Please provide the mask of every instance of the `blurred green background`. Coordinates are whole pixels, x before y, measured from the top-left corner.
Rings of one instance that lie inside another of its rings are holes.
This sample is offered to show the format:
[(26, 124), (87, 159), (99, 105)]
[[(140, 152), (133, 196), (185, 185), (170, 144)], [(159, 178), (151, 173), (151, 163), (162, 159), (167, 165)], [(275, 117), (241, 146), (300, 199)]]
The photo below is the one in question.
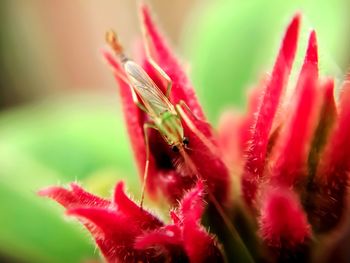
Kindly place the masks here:
[[(36, 196), (36, 191), (44, 186), (79, 181), (90, 191), (107, 196), (117, 180), (123, 178), (134, 195), (139, 194), (139, 185), (123, 121), (115, 84), (109, 68), (101, 58), (100, 49), (104, 47), (104, 31), (112, 27), (117, 30), (129, 53), (133, 50), (134, 42), (139, 36), (136, 1), (122, 0), (91, 1), (1, 0), (0, 6), (0, 192), (0, 262), (89, 262), (100, 257), (89, 235), (79, 224), (62, 216), (63, 209), (54, 203)], [(209, 119), (216, 124), (221, 112), (228, 107), (235, 107), (244, 110), (246, 89), (257, 81), (272, 64), (285, 26), (296, 11), (303, 12), (303, 32), (296, 64), (301, 63), (307, 38), (306, 32), (312, 27), (316, 29), (319, 37), (322, 74), (337, 76), (337, 80), (341, 80), (349, 63), (350, 57), (349, 47), (350, 20), (346, 12), (350, 7), (350, 3), (344, 0), (328, 1), (257, 1), (229, 0), (223, 1), (190, 0), (170, 1), (154, 0), (149, 2), (158, 21), (187, 68)]]

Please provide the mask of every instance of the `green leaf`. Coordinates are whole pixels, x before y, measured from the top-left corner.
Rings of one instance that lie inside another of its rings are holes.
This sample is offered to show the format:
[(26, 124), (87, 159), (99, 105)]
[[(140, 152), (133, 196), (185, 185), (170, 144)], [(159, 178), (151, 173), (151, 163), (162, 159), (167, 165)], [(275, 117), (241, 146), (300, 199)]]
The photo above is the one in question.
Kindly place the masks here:
[(42, 187), (70, 182), (77, 180), (89, 189), (108, 196), (117, 180), (124, 179), (132, 193), (139, 193), (139, 184), (134, 167), (122, 118), (116, 106), (117, 102), (103, 97), (88, 96), (66, 100), (53, 100), (37, 105), (29, 106), (2, 114), (0, 120), (0, 211), (0, 253), (8, 255), (13, 258), (28, 262), (80, 262), (84, 260), (99, 257), (89, 233), (79, 224), (75, 220), (67, 221), (60, 206), (50, 200), (39, 197), (35, 193)]
[[(93, 258), (97, 256), (93, 254), (94, 248), (93, 244), (87, 236), (77, 224), (65, 222), (62, 211), (63, 209), (37, 196), (36, 192), (41, 186), (41, 184), (46, 184), (52, 181), (59, 181), (59, 176), (51, 171), (43, 167), (39, 164), (23, 156), (14, 150), (0, 143), (0, 165), (1, 169), (0, 176), (0, 210), (2, 211), (0, 215), (0, 251), (13, 257), (28, 262), (78, 262), (84, 259)], [(16, 165), (12, 164), (15, 160)]]

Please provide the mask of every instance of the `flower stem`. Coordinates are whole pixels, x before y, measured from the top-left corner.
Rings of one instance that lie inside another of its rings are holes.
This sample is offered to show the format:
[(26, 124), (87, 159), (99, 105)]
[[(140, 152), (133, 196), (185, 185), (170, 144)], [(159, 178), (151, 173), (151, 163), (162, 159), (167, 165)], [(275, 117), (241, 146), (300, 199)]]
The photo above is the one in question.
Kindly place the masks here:
[(222, 207), (218, 202), (213, 194), (209, 192), (209, 198), (212, 204), (213, 205), (209, 205), (208, 212), (208, 219), (210, 222), (209, 226), (213, 226), (213, 230), (223, 244), (226, 255), (228, 262), (247, 262), (251, 263), (255, 262), (252, 256), (243, 241), (232, 222), (227, 215)]

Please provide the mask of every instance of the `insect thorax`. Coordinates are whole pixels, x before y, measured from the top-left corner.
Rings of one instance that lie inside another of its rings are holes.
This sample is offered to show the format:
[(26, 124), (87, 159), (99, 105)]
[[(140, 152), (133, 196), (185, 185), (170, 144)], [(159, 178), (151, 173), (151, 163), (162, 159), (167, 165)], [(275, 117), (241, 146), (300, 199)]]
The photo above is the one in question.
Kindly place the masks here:
[(156, 125), (158, 127), (159, 131), (169, 145), (177, 145), (181, 144), (184, 136), (183, 127), (180, 119), (178, 115), (173, 113), (169, 111), (165, 111), (167, 112), (162, 113)]

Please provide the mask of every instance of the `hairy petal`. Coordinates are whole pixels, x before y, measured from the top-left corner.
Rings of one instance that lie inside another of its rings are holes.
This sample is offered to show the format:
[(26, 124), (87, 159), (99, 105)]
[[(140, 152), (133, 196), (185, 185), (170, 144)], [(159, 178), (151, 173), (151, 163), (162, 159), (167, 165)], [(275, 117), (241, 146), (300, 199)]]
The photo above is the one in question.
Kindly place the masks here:
[(181, 229), (176, 225), (168, 225), (166, 226), (138, 237), (134, 245), (136, 249), (143, 249), (147, 247), (156, 245), (160, 245), (167, 247), (167, 246), (182, 245), (183, 239), (182, 241), (182, 236)]
[(50, 187), (39, 191), (40, 195), (49, 197), (62, 204), (67, 210), (66, 214), (78, 218), (81, 223), (88, 229), (95, 240), (107, 262), (132, 262), (145, 261), (164, 262), (164, 255), (162, 255), (152, 248), (146, 248), (142, 251), (134, 250), (134, 243), (137, 237), (147, 231), (151, 231), (163, 227), (163, 223), (156, 217), (144, 209), (142, 209), (129, 198), (124, 192), (124, 184), (121, 182), (116, 185), (114, 195), (112, 202), (100, 198), (85, 191), (79, 186), (75, 184), (71, 184), (71, 191), (61, 187)]
[(246, 152), (252, 132), (252, 127), (255, 120), (255, 114), (258, 109), (260, 96), (267, 83), (268, 78), (266, 75), (259, 84), (248, 92), (248, 110), (245, 116), (240, 113), (232, 110), (225, 111), (220, 117), (218, 127), (219, 143), (228, 167), (235, 173), (241, 173), (240, 168), (244, 159), (244, 155)]
[[(153, 257), (153, 255), (143, 251), (142, 252), (134, 250), (133, 245), (136, 235), (140, 234), (141, 229), (138, 228), (132, 225), (128, 218), (113, 211), (104, 209), (94, 208), (76, 208), (67, 211), (67, 214), (79, 218), (85, 225), (93, 235), (100, 248), (102, 253), (108, 262), (137, 262), (140, 260), (146, 260)], [(154, 250), (152, 254), (155, 254)]]
[(241, 138), (240, 135), (240, 128), (243, 124), (245, 119), (240, 113), (232, 110), (229, 110), (222, 113), (219, 120), (218, 131), (219, 141), (219, 145), (221, 149), (226, 163), (229, 168), (234, 171), (240, 167), (242, 161), (242, 153), (239, 142), (237, 142), (237, 138)]
[(113, 202), (117, 208), (119, 213), (123, 213), (127, 215), (132, 219), (134, 225), (142, 229), (154, 229), (155, 227), (159, 227), (164, 224), (156, 217), (144, 209), (141, 209), (139, 205), (138, 205), (127, 196), (124, 191), (124, 182), (119, 182), (116, 186), (114, 192)]
[(76, 207), (88, 207), (105, 208), (110, 206), (111, 202), (94, 195), (87, 192), (82, 188), (78, 185), (72, 182), (70, 185), (71, 190), (66, 189), (62, 187), (54, 186), (48, 187), (40, 190), (38, 193), (41, 196), (48, 197), (54, 200), (59, 203), (63, 206), (68, 209)]
[(330, 137), (320, 161), (315, 180), (315, 184), (319, 192), (318, 198), (314, 212), (316, 216), (319, 216), (319, 220), (318, 224), (315, 224), (315, 230), (321, 232), (329, 231), (338, 224), (346, 208), (346, 198), (349, 181), (350, 156), (345, 149), (349, 149), (350, 145), (350, 82), (346, 80), (342, 88), (342, 93), (339, 108), (339, 116), (336, 122), (335, 127)]
[(321, 109), (319, 113), (317, 127), (314, 134), (311, 148), (308, 160), (309, 168), (309, 176), (312, 182), (315, 175), (317, 166), (320, 160), (320, 156), (334, 125), (335, 121), (337, 117), (337, 111), (334, 99), (334, 79), (328, 78), (320, 84), (321, 102)]
[(172, 91), (171, 95), (173, 103), (177, 103), (181, 100), (185, 101), (191, 109), (199, 118), (204, 120), (205, 118), (204, 114), (198, 101), (193, 88), (188, 78), (182, 68), (182, 67), (175, 56), (172, 52), (165, 40), (164, 36), (162, 36), (152, 20), (149, 9), (145, 4), (141, 8), (141, 15), (142, 23), (144, 28), (143, 29), (147, 35), (146, 42), (145, 44), (148, 45), (155, 60), (159, 65), (169, 76), (173, 83)]
[(316, 115), (319, 108), (319, 93), (317, 85), (318, 72), (317, 65), (317, 48), (315, 32), (311, 32), (309, 40), (309, 43), (304, 63), (298, 80), (294, 102), (288, 109), (291, 113), (279, 136), (274, 152), (277, 156), (270, 175), (273, 182), (275, 184), (287, 187), (294, 186), (297, 181), (303, 180), (305, 181), (307, 173), (307, 159), (309, 151), (311, 137), (316, 124)]
[(316, 174), (319, 163), (322, 162), (321, 158), (324, 149), (335, 124), (337, 117), (337, 111), (334, 99), (334, 80), (330, 78), (320, 84), (321, 101), (322, 105), (319, 113), (317, 126), (314, 134), (308, 159), (308, 176), (304, 193), (302, 198), (304, 207), (308, 214), (308, 218), (314, 230), (319, 231), (321, 224), (322, 213), (324, 213), (320, 207), (324, 199), (330, 199), (326, 196), (322, 196), (322, 192)]
[(171, 254), (175, 254), (180, 246), (186, 256), (190, 262), (194, 263), (207, 262), (223, 262), (223, 257), (214, 238), (201, 226), (200, 222), (204, 209), (204, 183), (200, 180), (196, 185), (196, 186), (184, 195), (177, 210), (171, 213), (174, 222), (175, 223), (145, 234), (137, 239), (135, 246), (140, 249), (151, 245), (164, 247)]
[(269, 189), (268, 193), (264, 199), (261, 210), (261, 214), (259, 222), (260, 228), (260, 234), (264, 241), (271, 247), (284, 248), (293, 248), (306, 242), (311, 237), (310, 228), (306, 216), (302, 208), (296, 195), (292, 191), (287, 188), (276, 188), (274, 189)]
[(244, 197), (246, 202), (251, 205), (254, 201), (260, 179), (263, 174), (265, 163), (265, 158), (267, 150), (270, 133), (275, 114), (279, 105), (280, 97), (289, 75), (296, 51), (299, 28), (300, 20), (300, 16), (296, 15), (288, 27), (283, 40), (281, 48), (274, 66), (271, 78), (265, 89), (265, 93), (262, 99), (257, 115), (257, 119), (253, 128), (253, 132), (249, 149), (248, 148), (247, 159), (244, 171), (242, 184)]
[(200, 220), (202, 216), (204, 209), (204, 187), (203, 182), (199, 181), (194, 189), (187, 193), (184, 197), (180, 204), (180, 219), (182, 216), (183, 222), (183, 232), (184, 246), (187, 253), (190, 259), (190, 262), (223, 262), (223, 258), (217, 244), (212, 236), (210, 236), (200, 224)]

